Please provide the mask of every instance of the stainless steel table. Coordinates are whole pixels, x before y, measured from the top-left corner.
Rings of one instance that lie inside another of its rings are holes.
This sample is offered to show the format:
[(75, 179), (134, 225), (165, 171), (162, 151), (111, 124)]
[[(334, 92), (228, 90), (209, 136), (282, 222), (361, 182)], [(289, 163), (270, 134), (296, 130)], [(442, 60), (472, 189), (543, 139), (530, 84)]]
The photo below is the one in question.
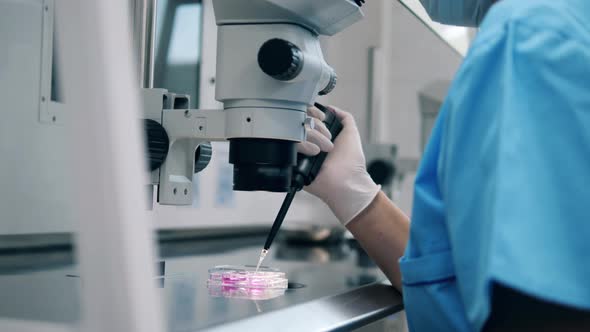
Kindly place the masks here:
[[(250, 236), (226, 238), (186, 240), (179, 242), (172, 241), (161, 243), (160, 251), (166, 265), (166, 270), (163, 287), (159, 286), (167, 315), (169, 331), (327, 331), (350, 330), (387, 316), (403, 309), (400, 295), (393, 287), (383, 282), (384, 278), (380, 271), (374, 267), (362, 252), (347, 244), (340, 244), (328, 246), (298, 246), (277, 242), (264, 263), (285, 271), (291, 285), (284, 295), (274, 299), (262, 301), (211, 297), (206, 286), (207, 270), (213, 266), (226, 264), (239, 265), (255, 263), (264, 237)], [(72, 251), (62, 248), (54, 248), (49, 250), (0, 252), (0, 317), (67, 323), (79, 321), (79, 289), (84, 276), (77, 277), (76, 265), (72, 261)], [(44, 264), (42, 269), (37, 269), (35, 262), (44, 261), (44, 255), (51, 264)], [(18, 270), (14, 270), (14, 265), (15, 261), (19, 261)]]

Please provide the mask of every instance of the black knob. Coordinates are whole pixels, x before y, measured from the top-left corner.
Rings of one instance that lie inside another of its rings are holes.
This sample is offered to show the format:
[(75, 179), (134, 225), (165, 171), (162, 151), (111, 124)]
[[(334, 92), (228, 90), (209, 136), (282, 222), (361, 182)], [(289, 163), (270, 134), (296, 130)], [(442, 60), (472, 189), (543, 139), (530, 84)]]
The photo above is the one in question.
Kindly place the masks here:
[(198, 173), (205, 169), (208, 165), (212, 157), (213, 150), (211, 143), (207, 142), (205, 143), (201, 143), (197, 148), (195, 152), (195, 160), (194, 173)]
[(304, 61), (303, 54), (297, 46), (283, 39), (271, 39), (264, 43), (260, 49), (258, 55), (258, 63), (263, 72), (277, 80), (286, 81), (292, 80), (298, 76), (302, 70)]
[(365, 0), (354, 0), (356, 4), (360, 7), (362, 7), (365, 2)]
[(144, 119), (144, 126), (147, 142), (148, 164), (151, 172), (161, 167), (167, 156), (169, 149), (169, 138), (165, 129), (161, 124), (156, 121), (149, 119)]

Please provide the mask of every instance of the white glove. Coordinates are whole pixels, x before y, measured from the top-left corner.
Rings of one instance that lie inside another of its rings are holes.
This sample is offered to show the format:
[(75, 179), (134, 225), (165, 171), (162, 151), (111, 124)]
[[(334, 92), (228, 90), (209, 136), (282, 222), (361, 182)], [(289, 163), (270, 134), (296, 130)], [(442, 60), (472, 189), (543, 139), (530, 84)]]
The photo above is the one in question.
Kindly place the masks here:
[(314, 156), (320, 153), (321, 151), (325, 152), (329, 152), (335, 147), (331, 141), (332, 135), (323, 122), (325, 119), (325, 114), (316, 107), (310, 107), (307, 111), (308, 118), (312, 118), (313, 122), (312, 126), (305, 125), (307, 140), (298, 144), (297, 147), (297, 152), (310, 156)]
[[(343, 128), (336, 140), (333, 148), (326, 159), (317, 177), (312, 184), (303, 189), (324, 201), (343, 225), (347, 224), (365, 209), (374, 199), (381, 189), (371, 178), (366, 169), (366, 161), (363, 153), (360, 136), (354, 119), (352, 115), (334, 107), (330, 107), (342, 122)], [(319, 109), (307, 112), (315, 117)]]

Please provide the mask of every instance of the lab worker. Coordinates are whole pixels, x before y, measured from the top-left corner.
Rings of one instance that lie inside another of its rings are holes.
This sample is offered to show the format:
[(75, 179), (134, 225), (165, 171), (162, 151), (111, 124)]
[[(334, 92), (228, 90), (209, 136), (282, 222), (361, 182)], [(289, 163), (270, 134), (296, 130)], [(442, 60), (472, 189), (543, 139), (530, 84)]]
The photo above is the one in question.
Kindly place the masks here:
[[(311, 155), (322, 150), (331, 151), (317, 179), (306, 190), (324, 201), (361, 244), (403, 295), (410, 331), (590, 331), (590, 0), (420, 0), (432, 19), (445, 24), (480, 27), (479, 32), (455, 78), (432, 133), (416, 177), (412, 221), (383, 194), (367, 173), (358, 132), (352, 115), (335, 108), (345, 126), (332, 147), (321, 125), (299, 149)], [(310, 109), (310, 114), (321, 119), (317, 110)]]

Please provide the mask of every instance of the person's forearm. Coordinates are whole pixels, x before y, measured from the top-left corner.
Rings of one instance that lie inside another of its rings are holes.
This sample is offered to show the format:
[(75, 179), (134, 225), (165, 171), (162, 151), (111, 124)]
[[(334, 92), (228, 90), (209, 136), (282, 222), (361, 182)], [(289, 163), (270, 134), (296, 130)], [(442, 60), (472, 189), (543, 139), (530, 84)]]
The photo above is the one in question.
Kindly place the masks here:
[(389, 200), (383, 192), (380, 192), (369, 206), (349, 223), (348, 222), (347, 227), (367, 253), (377, 264), (386, 275), (393, 285), (401, 292), (401, 274), (398, 261), (405, 249), (409, 234), (409, 218), (397, 207)]

